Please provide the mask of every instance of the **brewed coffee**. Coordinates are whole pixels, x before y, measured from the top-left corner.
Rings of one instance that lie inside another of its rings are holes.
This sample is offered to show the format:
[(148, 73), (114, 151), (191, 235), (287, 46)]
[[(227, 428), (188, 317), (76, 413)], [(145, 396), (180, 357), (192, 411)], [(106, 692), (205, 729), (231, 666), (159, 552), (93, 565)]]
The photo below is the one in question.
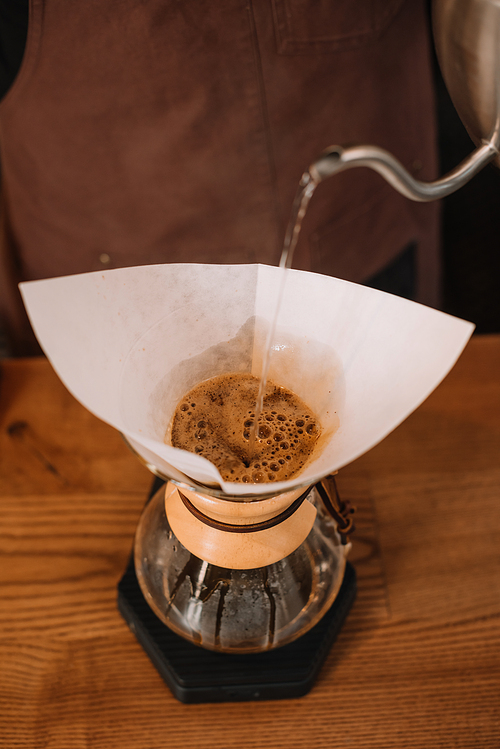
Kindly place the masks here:
[(297, 474), (303, 467), (311, 455), (321, 431), (318, 419), (302, 400), (290, 390), (268, 381), (265, 390), (262, 409), (255, 431), (255, 439), (252, 444), (252, 429), (256, 416), (255, 406), (259, 387), (259, 379), (247, 373), (230, 373), (204, 381), (187, 393), (177, 406), (171, 427), (166, 438), (173, 446), (201, 455), (211, 461), (217, 468), (225, 481), (250, 483), (258, 483), (287, 480)]

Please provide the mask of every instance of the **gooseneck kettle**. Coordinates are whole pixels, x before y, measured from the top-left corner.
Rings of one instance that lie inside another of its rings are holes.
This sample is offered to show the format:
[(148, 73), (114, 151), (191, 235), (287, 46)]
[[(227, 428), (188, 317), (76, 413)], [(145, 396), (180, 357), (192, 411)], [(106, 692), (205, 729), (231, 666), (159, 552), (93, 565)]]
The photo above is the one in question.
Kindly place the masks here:
[(493, 161), (500, 167), (500, 0), (433, 0), (432, 13), (435, 46), (443, 77), (454, 105), (476, 148), (461, 164), (440, 179), (430, 182), (417, 181), (394, 156), (384, 149), (371, 145), (331, 146), (310, 166), (309, 173), (316, 183), (347, 169), (357, 166), (370, 167), (379, 173), (400, 193), (415, 201), (425, 202), (445, 197), (463, 186), (487, 164)]

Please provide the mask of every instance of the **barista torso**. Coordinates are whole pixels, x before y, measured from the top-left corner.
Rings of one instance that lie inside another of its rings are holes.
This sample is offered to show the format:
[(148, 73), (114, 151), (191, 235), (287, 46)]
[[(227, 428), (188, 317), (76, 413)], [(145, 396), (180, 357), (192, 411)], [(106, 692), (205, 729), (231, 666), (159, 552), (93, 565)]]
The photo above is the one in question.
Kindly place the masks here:
[[(426, 21), (421, 3), (372, 0), (338, 0), (327, 3), (269, 0), (180, 3), (163, 0), (69, 3), (64, 0), (31, 0), (29, 30), (22, 68), (0, 106), (0, 135), (5, 215), (4, 248), (11, 277), (22, 280), (130, 265), (169, 262), (277, 262), (290, 205), (301, 173), (320, 151), (332, 143), (371, 142), (387, 148), (422, 179), (434, 177), (435, 152)], [(320, 186), (310, 206), (295, 265), (361, 282), (387, 264), (412, 240), (429, 248), (421, 269), (420, 300), (434, 302), (435, 288), (422, 280), (435, 252), (436, 208), (410, 203), (368, 170), (352, 170)], [(8, 316), (16, 301), (3, 296)]]

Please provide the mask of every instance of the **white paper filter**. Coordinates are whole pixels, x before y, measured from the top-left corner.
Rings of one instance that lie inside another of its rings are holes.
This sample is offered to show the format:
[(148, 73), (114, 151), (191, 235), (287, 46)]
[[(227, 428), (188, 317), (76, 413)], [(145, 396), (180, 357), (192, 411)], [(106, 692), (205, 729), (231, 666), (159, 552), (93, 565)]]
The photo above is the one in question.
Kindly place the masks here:
[[(88, 410), (123, 433), (143, 457), (165, 475), (182, 480), (186, 476), (202, 484), (217, 484), (229, 495), (269, 493), (270, 484), (253, 485), (224, 482), (216, 468), (203, 457), (166, 445), (163, 440), (178, 401), (197, 383), (214, 375), (238, 371), (260, 375), (264, 344), (275, 309), (281, 270), (271, 266), (174, 264), (127, 268), (24, 283), (19, 287), (39, 343), (64, 384)], [(271, 361), (269, 379), (296, 392), (318, 416), (323, 430), (320, 447), (300, 475), (289, 481), (272, 483), (274, 493), (316, 481), (366, 452), (402, 422), (432, 391), (452, 367), (472, 333), (474, 325), (429, 308), (367, 287), (313, 273), (293, 270), (288, 272)]]

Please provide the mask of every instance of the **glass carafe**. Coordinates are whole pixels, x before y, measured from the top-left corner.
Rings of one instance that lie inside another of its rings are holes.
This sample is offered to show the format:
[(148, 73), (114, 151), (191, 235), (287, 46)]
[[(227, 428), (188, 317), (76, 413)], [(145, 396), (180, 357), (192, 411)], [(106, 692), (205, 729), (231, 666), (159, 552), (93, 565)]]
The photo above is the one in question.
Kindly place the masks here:
[[(135, 545), (135, 567), (141, 589), (152, 610), (174, 632), (195, 644), (213, 650), (229, 653), (259, 652), (285, 645), (303, 634), (316, 624), (334, 602), (343, 580), (347, 555), (350, 545), (337, 529), (337, 523), (327, 510), (316, 487), (288, 494), (256, 501), (228, 497), (222, 498), (187, 490), (169, 482), (154, 495), (144, 510), (137, 531)], [(234, 526), (245, 529), (234, 533)]]

